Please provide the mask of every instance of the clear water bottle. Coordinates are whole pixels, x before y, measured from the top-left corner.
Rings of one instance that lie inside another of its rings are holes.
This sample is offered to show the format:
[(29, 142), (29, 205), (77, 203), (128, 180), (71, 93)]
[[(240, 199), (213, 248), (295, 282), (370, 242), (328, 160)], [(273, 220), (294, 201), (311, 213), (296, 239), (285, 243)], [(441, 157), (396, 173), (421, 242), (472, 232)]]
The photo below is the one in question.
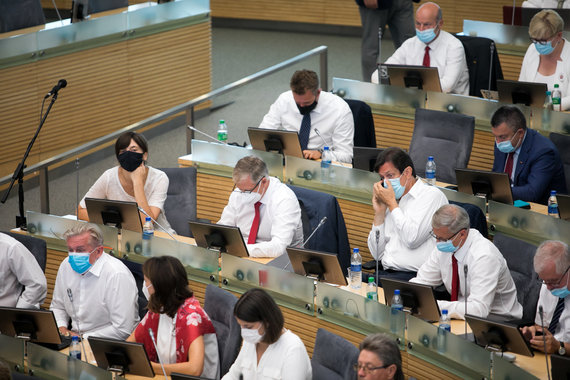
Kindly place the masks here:
[(359, 248), (354, 248), (351, 257), (351, 269), (350, 284), (352, 288), (357, 289), (361, 289), (362, 277), (362, 258), (359, 252)]
[(548, 200), (548, 215), (557, 218), (559, 218), (559, 214), (558, 205), (556, 194), (557, 194), (555, 190), (550, 191), (550, 196)]
[(79, 360), (81, 360), (81, 351), (79, 337), (77, 336), (73, 336), (69, 347), (69, 356), (70, 356)]
[(441, 316), (439, 322), (437, 340), (437, 348), (440, 353), (444, 353), (446, 350), (446, 334), (451, 331), (450, 320), (449, 313), (448, 315), (448, 310), (444, 309), (441, 312)]
[(553, 103), (552, 92), (550, 91), (546, 91), (546, 95), (544, 105), (544, 109), (548, 110), (552, 110), (553, 108)]
[(378, 299), (377, 290), (377, 286), (375, 282), (373, 277), (368, 277), (367, 291), (366, 295), (368, 299), (377, 301)]
[(561, 111), (561, 92), (559, 88), (559, 84), (554, 84), (554, 89), (552, 93), (552, 98), (553, 110), (556, 111)]
[(436, 165), (433, 156), (429, 156), (427, 161), (425, 170), (426, 180), (429, 185), (435, 185), (436, 183)]
[(218, 141), (222, 143), (226, 143), (227, 142), (228, 134), (228, 130), (225, 120), (220, 120), (219, 123), (217, 134)]
[(321, 182), (326, 183), (328, 183), (330, 179), (330, 170), (332, 158), (331, 156), (332, 156), (331, 152), (328, 146), (324, 146), (321, 158)]
[(143, 226), (143, 232), (142, 236), (143, 244), (143, 255), (146, 256), (151, 256), (151, 242), (152, 238), (154, 235), (154, 226), (152, 221), (150, 217), (146, 217), (145, 222)]
[(542, 113), (542, 128), (545, 129), (549, 129), (550, 127), (550, 119), (551, 117), (550, 112), (553, 108), (551, 91), (546, 91), (546, 95)]
[(392, 333), (398, 334), (402, 334), (403, 330), (405, 315), (403, 312), (403, 301), (399, 289), (395, 289), (394, 294), (391, 301), (391, 313), (390, 328)]

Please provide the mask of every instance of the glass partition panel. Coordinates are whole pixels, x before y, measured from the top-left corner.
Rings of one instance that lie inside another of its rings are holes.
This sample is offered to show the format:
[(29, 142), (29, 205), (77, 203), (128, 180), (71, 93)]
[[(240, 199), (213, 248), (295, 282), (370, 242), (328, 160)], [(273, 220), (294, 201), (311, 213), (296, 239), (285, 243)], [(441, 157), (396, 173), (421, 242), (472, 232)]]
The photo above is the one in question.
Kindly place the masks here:
[(523, 56), (530, 43), (528, 33), (528, 27), (524, 26), (508, 25), (500, 23), (489, 22), (469, 20), (465, 19), (463, 22), (463, 34), (469, 36), (487, 37), (494, 40), (496, 44), (509, 45), (513, 45), (512, 48), (518, 47)]
[(364, 203), (371, 204), (373, 184), (379, 180), (378, 174), (362, 170), (349, 168), (338, 165), (331, 165), (326, 172), (321, 170), (320, 162), (302, 159), (290, 156), (286, 156), (286, 161), (285, 176), (289, 184), (325, 192), (336, 196), (342, 198)]
[(128, 27), (130, 30), (151, 26), (157, 26), (167, 22), (190, 18), (196, 18), (208, 16), (210, 11), (209, 6), (209, 0), (179, 0), (157, 5), (150, 2), (146, 4), (137, 4), (137, 6), (130, 6), (128, 14)]
[[(28, 232), (34, 236), (40, 237), (45, 240), (49, 248), (60, 250), (67, 251), (67, 246), (63, 236), (66, 231), (76, 225), (86, 223), (86, 222), (59, 216), (39, 213), (31, 211), (26, 212)], [(116, 228), (103, 225), (98, 225), (103, 233), (104, 245), (106, 250), (110, 248), (111, 252), (118, 252), (118, 231)]]
[(468, 203), (475, 205), (481, 209), (484, 214), (487, 212), (486, 199), (465, 193), (445, 188), (437, 186), (445, 195), (449, 201), (453, 201), (457, 202)]
[(186, 268), (188, 273), (192, 279), (203, 283), (218, 282), (218, 274), (219, 262), (217, 253), (185, 242), (154, 236), (150, 241), (142, 239), (142, 234), (131, 231), (122, 231), (120, 249), (120, 253), (123, 257), (135, 262), (143, 263), (147, 257), (168, 255), (178, 258)]
[(541, 131), (546, 137), (551, 132), (555, 132), (565, 134), (570, 134), (570, 114), (563, 112), (559, 112), (533, 107), (530, 122), (531, 128)]
[(511, 363), (506, 360), (494, 355), (492, 361), (493, 359), (493, 380), (508, 380), (512, 379), (523, 380), (533, 380), (538, 379), (537, 377), (524, 370), (513, 363)]
[(271, 292), (277, 303), (308, 314), (313, 314), (314, 292), (314, 284), (313, 280), (279, 268), (259, 263), (246, 259), (223, 253), (221, 269), (222, 277), (222, 287), (235, 292), (242, 293), (251, 288), (256, 287), (261, 287)]
[(380, 332), (390, 333), (404, 342), (405, 313), (399, 311), (392, 317), (390, 307), (362, 296), (347, 289), (320, 282), (317, 285), (316, 297), (317, 317), (339, 325), (349, 329), (366, 335), (371, 333)]
[(13, 337), (5, 335), (0, 334), (0, 359), (8, 364), (10, 368), (20, 372), (24, 372), (24, 361), (25, 343), (23, 340)]
[(0, 39), (0, 67), (5, 67), (14, 64), (23, 64), (31, 62), (37, 59), (37, 53), (38, 49), (37, 44), (37, 37), (36, 33), (28, 33)]
[(31, 343), (28, 346), (28, 366), (29, 370), (33, 371), (33, 375), (41, 378), (50, 379), (68, 379), (87, 380), (112, 379), (111, 373), (98, 367), (53, 350)]
[(509, 205), (493, 201), (489, 201), (488, 206), (488, 222), (490, 226), (490, 231), (495, 231), (507, 234), (537, 245), (546, 240), (561, 240), (568, 244), (570, 243), (570, 222), (534, 212), (529, 210), (522, 209)]
[(426, 92), (410, 88), (404, 88), (395, 86), (375, 84), (353, 80), (333, 77), (333, 92), (342, 97), (348, 99), (360, 100), (370, 104), (380, 105), (378, 107), (387, 106), (394, 112), (407, 113), (414, 114), (416, 108), (425, 108)]
[(235, 164), (243, 157), (252, 155), (263, 160), (266, 164), (270, 175), (283, 179), (283, 156), (279, 154), (240, 147), (192, 139), (192, 161), (197, 164), (198, 170), (205, 173), (215, 174), (224, 173), (226, 176), (231, 177)]
[(462, 337), (441, 329), (436, 326), (412, 316), (408, 316), (407, 325), (408, 353), (422, 359), (464, 379), (474, 379), (489, 378), (490, 374), (490, 353), (482, 348), (471, 342), (467, 341)]

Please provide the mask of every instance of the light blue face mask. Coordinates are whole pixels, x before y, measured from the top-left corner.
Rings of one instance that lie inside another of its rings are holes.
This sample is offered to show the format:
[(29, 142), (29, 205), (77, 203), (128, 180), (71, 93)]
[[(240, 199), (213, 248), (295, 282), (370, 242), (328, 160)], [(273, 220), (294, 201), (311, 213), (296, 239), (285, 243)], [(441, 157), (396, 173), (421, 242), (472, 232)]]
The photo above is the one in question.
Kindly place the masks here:
[(568, 279), (567, 282), (566, 286), (559, 288), (550, 290), (551, 294), (556, 297), (561, 298), (565, 298), (570, 295), (570, 289), (569, 291), (567, 287), (568, 283)]
[(69, 262), (73, 270), (80, 274), (83, 274), (89, 270), (92, 265), (89, 263), (89, 259), (91, 252), (69, 252)]
[(455, 253), (453, 252), (457, 251), (458, 247), (454, 246), (451, 240), (446, 240), (448, 241), (441, 242), (437, 242), (436, 245), (437, 249), (441, 252), (446, 253)]
[[(402, 197), (405, 190), (405, 186), (402, 186), (400, 182), (400, 177), (393, 179), (388, 179), (390, 182), (394, 191), (395, 195), (395, 199), (398, 200)], [(384, 187), (387, 188), (387, 184), (384, 180)]]
[(554, 50), (555, 49), (552, 45), (552, 41), (547, 41), (547, 43), (546, 44), (534, 43), (534, 45), (537, 51), (540, 55), (547, 55), (551, 54)]
[(511, 140), (499, 142), (501, 143), (496, 142), (497, 149), (503, 153), (507, 154), (512, 152), (516, 150), (512, 144), (512, 140), (516, 135), (518, 133), (518, 129), (513, 136), (514, 137), (510, 139)]
[(416, 35), (420, 41), (426, 44), (427, 44), (434, 40), (436, 36), (435, 29), (436, 28), (429, 28), (431, 29), (426, 29), (422, 31), (416, 29)]

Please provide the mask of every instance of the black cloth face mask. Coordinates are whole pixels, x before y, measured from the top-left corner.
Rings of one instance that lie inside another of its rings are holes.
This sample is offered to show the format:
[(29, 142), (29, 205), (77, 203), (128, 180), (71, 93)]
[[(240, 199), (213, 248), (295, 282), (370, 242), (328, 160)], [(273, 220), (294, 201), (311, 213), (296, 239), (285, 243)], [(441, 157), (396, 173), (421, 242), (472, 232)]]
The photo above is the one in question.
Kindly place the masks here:
[(306, 115), (316, 108), (317, 104), (317, 100), (315, 98), (315, 100), (311, 105), (305, 106), (298, 106), (300, 105), (296, 103), (297, 107), (302, 115)]
[(132, 172), (140, 166), (143, 161), (143, 154), (141, 153), (130, 151), (125, 151), (118, 156), (118, 160), (121, 167), (127, 171)]

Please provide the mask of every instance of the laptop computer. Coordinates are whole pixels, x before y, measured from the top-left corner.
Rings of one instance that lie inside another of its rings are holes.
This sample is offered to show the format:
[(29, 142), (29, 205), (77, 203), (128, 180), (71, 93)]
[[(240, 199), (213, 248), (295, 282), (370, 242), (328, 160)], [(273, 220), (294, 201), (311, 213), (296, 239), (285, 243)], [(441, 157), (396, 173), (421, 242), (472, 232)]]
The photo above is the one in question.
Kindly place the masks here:
[(565, 220), (570, 221), (570, 195), (558, 194), (555, 196), (557, 197), (559, 213), (560, 219), (564, 219)]
[(512, 205), (513, 203), (512, 193), (508, 175), (504, 173), (477, 170), (473, 169), (460, 169), (455, 169), (458, 189), (458, 191), (469, 194), (486, 197), (487, 199)]
[(239, 227), (194, 221), (189, 221), (190, 229), (195, 239), (197, 245), (200, 247), (216, 250), (236, 256), (241, 257), (248, 257), (249, 254), (241, 232)]
[(562, 379), (570, 380), (570, 358), (568, 357), (562, 356), (555, 354), (550, 355), (551, 368), (551, 379), (557, 379), (564, 380)]
[(503, 321), (497, 321), (466, 314), (465, 319), (471, 328), (477, 344), (483, 347), (488, 347), (500, 351), (507, 351), (527, 356), (534, 356), (532, 349), (529, 343), (524, 337), (521, 332), (518, 325), (513, 324)]
[(105, 199), (89, 198), (85, 198), (86, 209), (88, 213), (89, 221), (93, 223), (117, 227), (118, 228), (142, 233), (142, 225), (137, 203), (129, 201), (122, 201)]
[(439, 321), (440, 315), (440, 311), (433, 290), (431, 286), (393, 279), (380, 276), (380, 281), (384, 290), (385, 303), (390, 306), (391, 299), (394, 293), (394, 290), (399, 289), (403, 300), (404, 308), (411, 311), (412, 315), (424, 320), (431, 322)]
[(347, 285), (347, 282), (340, 265), (337, 255), (335, 254), (317, 251), (301, 248), (293, 248), (291, 247), (286, 249), (292, 267), (295, 273), (305, 276), (314, 276), (320, 281), (322, 281), (343, 286)]
[(270, 152), (280, 153), (281, 154), (300, 158), (304, 158), (299, 140), (298, 133), (294, 131), (276, 130), (270, 129), (254, 128), (250, 127), (248, 130), (248, 135), (253, 149)]

